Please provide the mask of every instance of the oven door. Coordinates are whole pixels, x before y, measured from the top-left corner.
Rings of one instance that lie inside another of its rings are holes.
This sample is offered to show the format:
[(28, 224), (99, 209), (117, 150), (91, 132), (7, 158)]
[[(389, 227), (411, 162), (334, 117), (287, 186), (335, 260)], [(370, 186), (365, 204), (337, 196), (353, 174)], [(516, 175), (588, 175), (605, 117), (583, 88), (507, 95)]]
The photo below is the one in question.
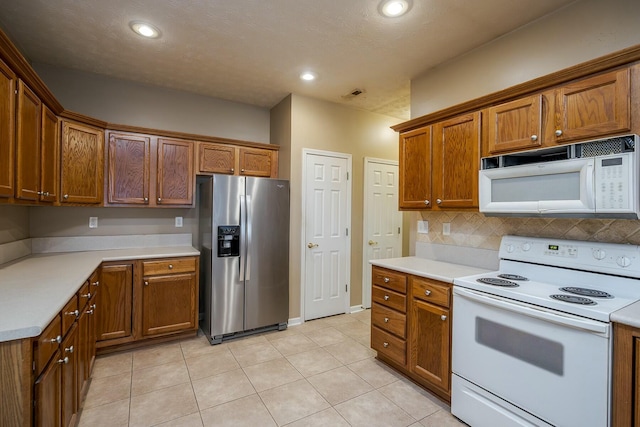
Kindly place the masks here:
[[(500, 425), (520, 425), (590, 426), (608, 426), (610, 394), (610, 324), (558, 312), (460, 287), (454, 286), (454, 299), (452, 369), (457, 384), (452, 391), (452, 413), (474, 427), (491, 426), (489, 419), (506, 420)], [(479, 402), (486, 402), (485, 408), (469, 410)], [(459, 387), (469, 381), (469, 387)], [(523, 416), (511, 416), (524, 411)]]

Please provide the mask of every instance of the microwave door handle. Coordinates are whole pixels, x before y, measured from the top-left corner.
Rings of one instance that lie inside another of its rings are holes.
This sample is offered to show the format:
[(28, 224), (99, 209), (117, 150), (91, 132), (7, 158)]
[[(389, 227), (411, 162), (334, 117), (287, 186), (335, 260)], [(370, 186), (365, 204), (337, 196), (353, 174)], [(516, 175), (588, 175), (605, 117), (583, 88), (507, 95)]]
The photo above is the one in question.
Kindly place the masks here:
[(593, 163), (589, 163), (586, 167), (586, 178), (585, 183), (586, 187), (586, 201), (588, 208), (595, 209), (595, 199), (594, 195), (595, 191), (594, 182), (594, 167)]

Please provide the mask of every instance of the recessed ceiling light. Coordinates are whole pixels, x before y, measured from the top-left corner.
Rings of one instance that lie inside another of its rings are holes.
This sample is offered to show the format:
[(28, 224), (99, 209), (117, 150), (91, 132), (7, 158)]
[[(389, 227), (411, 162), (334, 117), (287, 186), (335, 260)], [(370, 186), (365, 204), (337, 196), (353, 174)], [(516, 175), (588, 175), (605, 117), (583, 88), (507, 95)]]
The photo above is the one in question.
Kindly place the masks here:
[(140, 21), (133, 21), (129, 23), (130, 28), (137, 34), (146, 38), (159, 38), (161, 34), (160, 30), (156, 27), (150, 24)]
[(305, 72), (303, 72), (300, 76), (301, 79), (307, 81), (312, 81), (316, 79), (317, 78), (317, 74), (313, 72), (307, 71)]
[(384, 0), (380, 5), (379, 9), (382, 14), (387, 17), (398, 17), (403, 15), (408, 12), (411, 7), (411, 0)]

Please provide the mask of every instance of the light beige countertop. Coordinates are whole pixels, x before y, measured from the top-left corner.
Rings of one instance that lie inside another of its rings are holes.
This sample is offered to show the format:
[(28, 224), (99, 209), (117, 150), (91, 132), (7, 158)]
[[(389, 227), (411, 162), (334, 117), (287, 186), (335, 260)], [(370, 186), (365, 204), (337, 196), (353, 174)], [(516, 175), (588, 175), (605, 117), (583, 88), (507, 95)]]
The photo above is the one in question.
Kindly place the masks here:
[(33, 255), (0, 265), (0, 342), (38, 336), (48, 324), (103, 261), (112, 261), (189, 256), (199, 256), (199, 251), (190, 246), (171, 246), (167, 247), (135, 248), (61, 253), (50, 253)]
[(636, 302), (636, 303), (628, 305), (628, 306), (617, 311), (612, 313), (610, 317), (611, 321), (627, 325), (638, 328), (640, 328), (640, 302)]
[(454, 278), (484, 273), (491, 271), (485, 269), (463, 265), (411, 256), (411, 257), (390, 258), (386, 259), (370, 260), (369, 262), (373, 265), (415, 275), (449, 283), (453, 283)]

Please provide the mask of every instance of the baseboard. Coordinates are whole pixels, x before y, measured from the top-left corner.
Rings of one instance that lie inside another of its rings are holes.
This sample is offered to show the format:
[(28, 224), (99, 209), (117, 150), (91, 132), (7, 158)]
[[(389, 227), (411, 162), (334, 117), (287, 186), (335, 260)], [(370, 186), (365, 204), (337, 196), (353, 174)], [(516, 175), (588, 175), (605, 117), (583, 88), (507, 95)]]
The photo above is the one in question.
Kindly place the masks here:
[(350, 308), (350, 312), (351, 314), (365, 310), (365, 308), (361, 305), (357, 305), (355, 306), (351, 306)]
[(288, 320), (288, 327), (293, 326), (300, 325), (303, 323), (301, 318), (299, 317), (295, 317), (297, 318), (292, 318)]

